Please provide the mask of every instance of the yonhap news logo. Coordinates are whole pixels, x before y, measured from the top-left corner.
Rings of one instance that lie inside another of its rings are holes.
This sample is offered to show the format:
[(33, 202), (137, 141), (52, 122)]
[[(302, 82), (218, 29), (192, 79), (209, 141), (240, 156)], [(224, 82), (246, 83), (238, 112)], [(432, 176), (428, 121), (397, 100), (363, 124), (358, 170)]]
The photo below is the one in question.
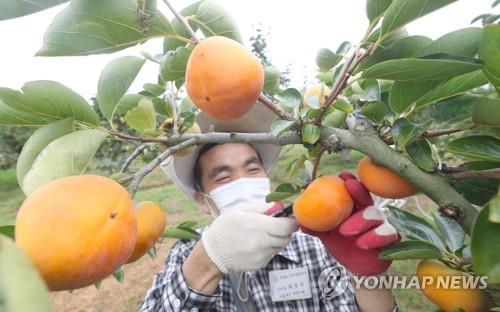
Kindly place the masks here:
[(421, 276), (411, 275), (391, 275), (369, 276), (352, 276), (353, 284), (354, 288), (375, 289), (424, 289), (428, 288), (439, 289), (483, 289), (487, 288), (488, 276), (477, 276), (461, 274), (456, 275), (425, 275)]
[(349, 277), (344, 267), (340, 265), (335, 265), (322, 270), (318, 278), (318, 285), (322, 295), (324, 299), (329, 300), (333, 299), (338, 296), (344, 293), (350, 283)]
[(336, 265), (322, 270), (318, 278), (318, 285), (324, 298), (330, 300), (344, 293), (350, 284), (356, 289), (366, 289), (370, 290), (377, 289), (424, 289), (428, 288), (439, 289), (478, 289), (482, 290), (487, 288), (488, 276), (477, 276), (464, 274), (450, 275), (425, 275), (421, 276), (411, 275), (388, 275), (366, 276), (359, 276), (353, 275), (349, 279), (349, 275), (344, 267), (340, 265)]

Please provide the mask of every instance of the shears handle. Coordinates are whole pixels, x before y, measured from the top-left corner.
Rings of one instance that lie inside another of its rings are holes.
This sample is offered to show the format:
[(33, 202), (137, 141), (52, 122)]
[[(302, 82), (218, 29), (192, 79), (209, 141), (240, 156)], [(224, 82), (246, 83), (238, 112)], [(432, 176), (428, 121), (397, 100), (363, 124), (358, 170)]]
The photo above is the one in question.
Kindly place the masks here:
[(275, 217), (289, 217), (293, 215), (293, 211), (292, 204), (286, 205), (288, 206), (282, 206), (284, 205), (278, 202), (275, 202), (274, 206), (265, 211), (264, 214)]

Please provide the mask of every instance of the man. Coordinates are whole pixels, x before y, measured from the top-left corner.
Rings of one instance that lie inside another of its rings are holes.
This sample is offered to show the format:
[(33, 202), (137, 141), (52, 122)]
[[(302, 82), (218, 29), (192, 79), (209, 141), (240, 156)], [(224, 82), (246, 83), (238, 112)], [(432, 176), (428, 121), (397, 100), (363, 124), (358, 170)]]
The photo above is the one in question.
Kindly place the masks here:
[[(189, 197), (197, 202), (203, 211), (216, 218), (207, 229), (201, 230), (201, 240), (180, 240), (172, 248), (164, 270), (155, 276), (152, 287), (147, 293), (141, 311), (350, 311), (395, 311), (395, 305), (391, 292), (386, 290), (370, 291), (361, 289), (355, 291), (349, 281), (337, 294), (326, 296), (318, 283), (322, 274), (332, 268), (341, 268), (337, 281), (348, 281), (346, 271), (326, 250), (318, 238), (297, 231), (298, 226), (294, 218), (276, 218), (263, 213), (273, 205), (265, 203), (265, 196), (271, 191), (267, 172), (278, 157), (280, 147), (267, 144), (249, 144), (233, 143), (200, 146), (188, 156), (170, 158), (161, 165), (169, 176)], [(263, 105), (256, 105), (248, 114), (236, 121), (219, 121), (202, 113), (198, 114), (197, 120), (203, 132), (213, 130), (228, 132), (268, 132), (273, 116)]]

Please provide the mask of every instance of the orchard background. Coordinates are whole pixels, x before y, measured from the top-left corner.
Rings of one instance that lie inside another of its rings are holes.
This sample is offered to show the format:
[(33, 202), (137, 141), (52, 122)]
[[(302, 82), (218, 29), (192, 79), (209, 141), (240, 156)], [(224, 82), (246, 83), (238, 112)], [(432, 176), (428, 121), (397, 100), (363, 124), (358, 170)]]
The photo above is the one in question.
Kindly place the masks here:
[[(315, 61), (319, 70), (314, 80), (294, 85), (290, 66), (274, 67), (267, 51), (266, 28), (257, 28), (248, 46), (261, 60), (266, 73), (263, 93), (256, 105), (267, 105), (277, 116), (270, 133), (249, 138), (285, 145), (279, 162), (270, 175), (276, 189), (269, 199), (289, 201), (315, 176), (336, 174), (345, 169), (354, 170), (363, 152), (413, 182), (422, 192), (408, 199), (402, 210), (389, 209), (388, 218), (406, 240), (385, 253), (385, 258), (396, 259), (389, 272), (408, 274), (414, 273), (418, 259), (439, 259), (453, 268), (470, 273), (490, 276), (491, 300), (499, 303), (495, 283), (500, 283), (500, 246), (498, 242), (500, 215), (497, 193), (500, 174), (499, 108), (500, 64), (500, 31), (497, 1), (492, 2), (491, 11), (475, 18), (471, 27), (455, 30), (434, 40), (405, 30), (404, 25), (457, 1), (367, 0), (365, 9), (369, 23), (365, 36), (338, 43), (338, 49), (319, 49)], [(135, 201), (155, 200), (167, 211), (170, 228), (175, 228), (185, 220), (193, 220), (200, 226), (210, 222), (156, 167), (160, 161), (184, 145), (213, 141), (246, 141), (249, 136), (222, 134), (217, 137), (181, 134), (194, 123), (196, 108), (183, 91), (185, 66), (195, 41), (204, 36), (221, 35), (242, 41), (236, 22), (223, 7), (210, 0), (195, 2), (186, 8), (172, 6), (187, 17), (189, 28), (167, 12), (157, 11), (155, 1), (118, 0), (111, 2), (75, 0), (62, 8), (47, 31), (37, 56), (68, 56), (112, 53), (156, 37), (165, 37), (163, 53), (143, 51), (142, 55), (120, 57), (105, 66), (96, 84), (96, 97), (85, 99), (57, 81), (29, 81), (19, 90), (0, 88), (0, 168), (0, 232), (11, 235), (17, 210), (26, 196), (40, 186), (58, 177), (91, 172), (113, 177), (128, 187)], [(153, 274), (161, 269), (173, 239), (165, 238), (157, 246), (157, 253), (126, 266), (96, 288), (92, 286), (78, 290), (51, 294), (55, 310), (99, 311), (104, 310), (134, 311), (150, 285)], [(35, 1), (39, 6), (7, 1), (0, 20), (14, 18), (39, 11), (67, 1)], [(428, 311), (437, 308), (419, 292), (395, 290), (398, 301), (403, 311)], [(127, 92), (146, 61), (156, 64), (159, 71), (145, 83), (140, 93)], [(308, 86), (320, 83), (328, 96), (303, 95)], [(22, 290), (22, 282), (18, 280), (15, 286)]]

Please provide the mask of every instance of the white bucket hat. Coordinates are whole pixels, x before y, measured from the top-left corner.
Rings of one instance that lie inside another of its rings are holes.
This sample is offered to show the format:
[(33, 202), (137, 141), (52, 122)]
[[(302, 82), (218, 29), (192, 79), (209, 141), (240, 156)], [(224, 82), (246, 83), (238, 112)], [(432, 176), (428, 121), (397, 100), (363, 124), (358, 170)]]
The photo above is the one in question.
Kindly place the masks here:
[[(240, 118), (235, 120), (219, 120), (203, 112), (197, 114), (196, 121), (200, 127), (202, 133), (207, 133), (212, 125), (214, 132), (231, 132), (254, 133), (269, 132), (272, 122), (275, 117), (274, 113), (262, 104), (256, 103), (249, 112)], [(194, 180), (194, 167), (202, 144), (195, 147), (193, 152), (184, 156), (176, 156), (172, 155), (160, 164), (161, 169), (165, 172), (170, 179), (185, 192), (188, 197), (194, 200), (196, 191)], [(270, 144), (252, 144), (261, 158), (263, 167), (267, 172), (276, 161), (280, 152), (281, 146)]]

